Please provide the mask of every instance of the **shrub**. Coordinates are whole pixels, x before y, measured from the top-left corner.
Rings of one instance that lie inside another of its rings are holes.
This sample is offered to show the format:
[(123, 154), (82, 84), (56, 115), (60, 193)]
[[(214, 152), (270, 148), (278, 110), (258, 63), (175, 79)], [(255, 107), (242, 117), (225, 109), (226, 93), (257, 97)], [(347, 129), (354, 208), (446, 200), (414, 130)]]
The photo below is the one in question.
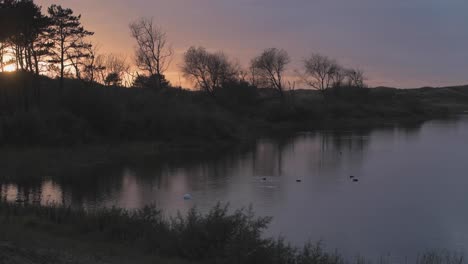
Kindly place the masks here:
[(251, 209), (230, 212), (229, 207), (218, 204), (204, 215), (195, 209), (190, 210), (187, 214), (168, 219), (164, 217), (162, 212), (154, 207), (146, 207), (140, 210), (130, 211), (115, 208), (90, 211), (53, 206), (45, 207), (30, 205), (9, 204), (2, 202), (0, 206), (0, 224), (18, 224), (33, 228), (44, 230), (69, 237), (89, 235), (94, 239), (100, 237), (110, 242), (127, 244), (136, 248), (142, 249), (146, 252), (168, 257), (175, 257), (205, 263), (241, 263), (252, 264), (291, 263), (306, 264), (310, 263), (325, 264), (342, 264), (342, 259), (339, 255), (326, 253), (320, 244), (307, 244), (300, 250), (285, 243), (283, 239), (276, 240), (263, 237), (263, 232), (271, 221), (270, 217), (256, 217)]

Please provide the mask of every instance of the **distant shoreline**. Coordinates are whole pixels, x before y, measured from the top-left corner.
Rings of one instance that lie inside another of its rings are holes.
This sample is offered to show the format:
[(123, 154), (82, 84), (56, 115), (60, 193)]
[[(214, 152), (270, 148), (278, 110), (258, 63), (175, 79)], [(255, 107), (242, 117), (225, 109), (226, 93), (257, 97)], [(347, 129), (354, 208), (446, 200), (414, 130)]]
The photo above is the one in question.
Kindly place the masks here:
[(66, 79), (64, 91), (60, 89), (56, 80), (19, 73), (15, 75), (0, 74), (0, 108), (0, 151), (10, 148), (41, 148), (58, 147), (73, 148), (80, 146), (144, 145), (146, 141), (178, 148), (195, 146), (201, 148), (232, 142), (243, 142), (274, 134), (292, 134), (302, 131), (315, 131), (325, 129), (356, 129), (377, 127), (398, 123), (411, 123), (440, 118), (452, 118), (468, 110), (468, 86), (440, 88), (427, 88), (413, 89), (338, 87), (321, 92), (314, 90), (294, 90), (286, 92), (282, 98), (272, 89), (261, 89), (242, 84), (234, 84), (211, 96), (201, 91), (186, 91), (174, 88), (168, 88), (157, 91), (143, 88), (106, 87), (98, 84), (94, 87), (88, 87), (78, 80)]

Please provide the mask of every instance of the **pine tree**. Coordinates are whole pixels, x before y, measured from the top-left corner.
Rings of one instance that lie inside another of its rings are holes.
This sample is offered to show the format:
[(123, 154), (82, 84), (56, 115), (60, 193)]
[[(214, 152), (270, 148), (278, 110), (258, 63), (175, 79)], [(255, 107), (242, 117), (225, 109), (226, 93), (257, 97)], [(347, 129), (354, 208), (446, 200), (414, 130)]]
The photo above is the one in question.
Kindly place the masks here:
[(51, 58), (50, 63), (56, 64), (58, 65), (60, 81), (60, 88), (63, 89), (65, 72), (68, 67), (74, 67), (75, 73), (79, 78), (79, 70), (77, 66), (79, 62), (79, 60), (87, 58), (91, 55), (88, 52), (91, 45), (85, 41), (86, 37), (93, 35), (95, 33), (85, 30), (80, 21), (81, 19), (81, 15), (75, 16), (71, 9), (61, 7), (60, 5), (51, 5), (48, 10), (49, 16), (51, 20), (51, 25), (48, 32), (50, 40), (54, 43), (54, 47), (51, 50)]
[(49, 19), (41, 13), (41, 7), (37, 5), (31, 0), (5, 0), (0, 2), (0, 8), (1, 12), (0, 19), (0, 41), (4, 50), (7, 46), (14, 51), (17, 67), (23, 70), (39, 73), (39, 61), (44, 52), (43, 49), (38, 49), (44, 40), (43, 35), (46, 31), (49, 25)]

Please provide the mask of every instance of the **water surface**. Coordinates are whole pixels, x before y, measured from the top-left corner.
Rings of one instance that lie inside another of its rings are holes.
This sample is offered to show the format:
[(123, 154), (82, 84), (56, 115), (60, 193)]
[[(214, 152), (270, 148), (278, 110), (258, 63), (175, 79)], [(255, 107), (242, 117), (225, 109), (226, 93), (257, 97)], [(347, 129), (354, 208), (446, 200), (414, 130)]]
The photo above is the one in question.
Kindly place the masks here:
[[(440, 248), (468, 252), (468, 117), (457, 121), (432, 121), (421, 125), (360, 131), (325, 131), (299, 134), (289, 138), (259, 140), (255, 146), (243, 151), (233, 150), (222, 154), (216, 153), (196, 154), (165, 160), (151, 157), (135, 162), (102, 165), (78, 172), (74, 168), (60, 173), (60, 177), (45, 177), (40, 182), (5, 182), (1, 184), (1, 197), (12, 202), (19, 200), (45, 204), (56, 203), (72, 206), (140, 208), (153, 203), (170, 214), (196, 206), (204, 211), (219, 202), (230, 203), (233, 208), (247, 207), (251, 204), (257, 215), (274, 217), (267, 235), (281, 236), (298, 245), (308, 240), (317, 241), (322, 239), (329, 249), (337, 249), (347, 256), (359, 254), (375, 257), (390, 254), (397, 256), (412, 256), (427, 249)], [(183, 195), (189, 192), (194, 198), (190, 201), (184, 201)], [(359, 181), (354, 183), (349, 176), (355, 176)]]

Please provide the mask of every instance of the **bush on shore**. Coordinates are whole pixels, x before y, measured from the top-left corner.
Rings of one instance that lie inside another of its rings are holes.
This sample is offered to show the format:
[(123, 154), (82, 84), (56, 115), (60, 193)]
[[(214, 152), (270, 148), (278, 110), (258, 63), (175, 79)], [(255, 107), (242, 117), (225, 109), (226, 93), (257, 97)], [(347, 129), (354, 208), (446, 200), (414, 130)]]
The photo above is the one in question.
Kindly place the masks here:
[(185, 215), (180, 214), (171, 218), (164, 217), (163, 213), (154, 207), (146, 207), (140, 210), (130, 211), (115, 208), (88, 211), (54, 206), (45, 207), (33, 205), (24, 205), (0, 203), (0, 225), (5, 226), (14, 224), (49, 232), (70, 238), (83, 239), (91, 238), (114, 243), (119, 243), (140, 249), (146, 254), (152, 254), (164, 257), (171, 257), (204, 263), (296, 263), (301, 264), (312, 263), (337, 264), (345, 262), (340, 255), (325, 252), (320, 244), (307, 243), (302, 249), (292, 247), (282, 239), (263, 238), (263, 231), (267, 228), (272, 218), (264, 217), (255, 217), (251, 209), (239, 210), (231, 212), (227, 206), (217, 205), (206, 214), (202, 214), (194, 208)]
[[(178, 259), (185, 260), (191, 263), (203, 263), (300, 264), (343, 264), (348, 263), (363, 264), (373, 262), (361, 256), (351, 259), (346, 259), (337, 252), (330, 253), (326, 251), (321, 243), (307, 243), (302, 247), (293, 247), (282, 239), (265, 238), (263, 233), (271, 221), (270, 217), (256, 217), (251, 209), (229, 210), (228, 206), (219, 204), (205, 214), (201, 214), (197, 209), (191, 209), (185, 215), (179, 214), (175, 217), (165, 217), (162, 211), (153, 206), (149, 206), (139, 210), (130, 211), (116, 208), (88, 210), (67, 208), (58, 206), (45, 206), (0, 202), (0, 224), (1, 228), (20, 227), (15, 229), (25, 233), (31, 230), (49, 233), (59, 237), (65, 237), (70, 240), (91, 243), (119, 245), (138, 250), (145, 255), (157, 256), (168, 259)], [(464, 259), (463, 255), (445, 250), (432, 250), (418, 256), (413, 261), (417, 264), (464, 264)], [(381, 264), (392, 262), (386, 257), (379, 260)]]
[(361, 120), (388, 121), (407, 119), (424, 119), (446, 116), (458, 106), (468, 106), (468, 89), (458, 88), (436, 89), (402, 90), (387, 88), (377, 88), (373, 89), (350, 87), (331, 88), (322, 94), (317, 91), (307, 90), (288, 91), (284, 98), (280, 98), (270, 89), (259, 89), (246, 83), (230, 83), (211, 96), (199, 91), (189, 91), (169, 87), (159, 90), (140, 88), (107, 87), (99, 85), (89, 86), (77, 80), (66, 80), (64, 90), (59, 89), (58, 81), (43, 77), (33, 76), (23, 72), (13, 74), (0, 73), (0, 145), (26, 146), (41, 145), (68, 145), (138, 141), (236, 140), (261, 134), (283, 127), (293, 127), (299, 130), (308, 130), (321, 127), (325, 124), (336, 124)]

